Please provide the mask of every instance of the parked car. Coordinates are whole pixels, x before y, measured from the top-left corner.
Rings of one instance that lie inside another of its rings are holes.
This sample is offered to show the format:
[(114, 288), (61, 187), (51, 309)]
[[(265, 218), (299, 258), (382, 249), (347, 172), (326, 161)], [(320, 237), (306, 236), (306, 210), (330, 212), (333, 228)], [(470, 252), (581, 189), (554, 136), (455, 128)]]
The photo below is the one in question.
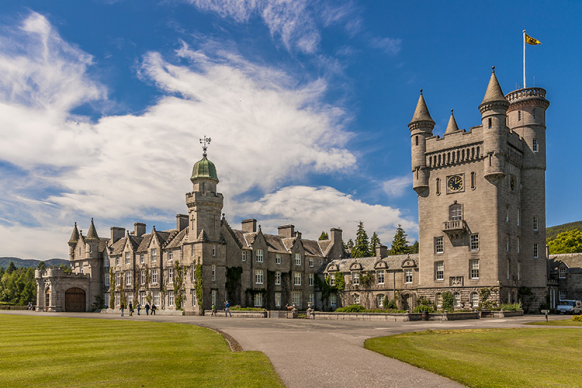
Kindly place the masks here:
[(582, 312), (582, 302), (578, 300), (562, 300), (557, 307), (557, 312), (561, 314), (581, 314)]

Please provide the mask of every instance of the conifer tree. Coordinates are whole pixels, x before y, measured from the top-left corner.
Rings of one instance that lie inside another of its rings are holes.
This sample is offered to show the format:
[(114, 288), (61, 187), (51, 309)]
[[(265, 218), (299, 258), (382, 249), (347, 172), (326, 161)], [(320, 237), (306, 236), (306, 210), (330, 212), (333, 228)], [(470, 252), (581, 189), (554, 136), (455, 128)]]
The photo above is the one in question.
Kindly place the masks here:
[(15, 269), (16, 271), (16, 267), (13, 261), (11, 261), (6, 271), (7, 274), (11, 274)]
[(406, 238), (407, 236), (400, 224), (399, 224), (395, 235), (392, 244), (391, 248), (388, 255), (398, 255), (403, 254), (410, 253), (411, 249)]
[(325, 232), (323, 230), (318, 240), (329, 240), (329, 235)]
[(347, 243), (345, 245), (345, 249), (346, 249), (350, 250), (354, 248), (354, 243), (352, 239), (349, 239)]
[(373, 256), (375, 254), (377, 245), (378, 245), (381, 243), (379, 238), (376, 232), (374, 232), (371, 238), (370, 243), (370, 252)]
[(355, 246), (352, 250), (351, 255), (353, 258), (364, 257), (369, 257), (370, 255), (369, 246), (369, 242), (367, 234), (363, 226), (363, 222), (360, 221), (357, 231), (356, 236)]
[(411, 254), (415, 254), (419, 253), (419, 242), (417, 241), (415, 241), (410, 248), (410, 252)]

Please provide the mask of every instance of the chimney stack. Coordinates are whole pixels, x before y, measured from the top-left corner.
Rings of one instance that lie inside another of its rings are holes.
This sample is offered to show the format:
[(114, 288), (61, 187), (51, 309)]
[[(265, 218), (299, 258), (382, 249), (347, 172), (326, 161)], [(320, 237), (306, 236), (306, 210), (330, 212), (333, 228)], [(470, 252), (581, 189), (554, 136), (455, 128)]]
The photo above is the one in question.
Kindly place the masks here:
[(134, 223), (134, 231), (133, 235), (137, 237), (141, 237), (146, 231), (146, 224), (142, 223), (136, 223), (138, 222)]
[(278, 226), (278, 236), (284, 238), (291, 238), (295, 236), (294, 227), (294, 225), (289, 224), (289, 225)]
[(111, 232), (111, 244), (115, 243), (117, 241), (125, 236), (125, 228), (117, 227), (112, 227), (110, 228)]
[(246, 219), (241, 222), (242, 226), (242, 231), (245, 233), (252, 233), (256, 232), (257, 220), (255, 219)]

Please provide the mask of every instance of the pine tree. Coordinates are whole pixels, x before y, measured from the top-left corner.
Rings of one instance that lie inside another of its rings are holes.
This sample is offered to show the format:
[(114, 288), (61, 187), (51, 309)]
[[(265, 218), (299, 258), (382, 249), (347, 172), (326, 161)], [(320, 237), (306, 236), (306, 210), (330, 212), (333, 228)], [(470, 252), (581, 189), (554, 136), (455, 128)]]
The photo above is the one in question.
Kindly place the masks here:
[(419, 253), (419, 242), (417, 241), (415, 241), (410, 248), (410, 252), (411, 254), (415, 254)]
[(345, 248), (349, 250), (352, 250), (354, 247), (354, 243), (352, 239), (349, 239), (347, 243), (345, 244)]
[(45, 270), (46, 269), (46, 265), (44, 261), (40, 261), (38, 265), (37, 264), (37, 269), (41, 270)]
[(391, 248), (388, 255), (398, 255), (403, 254), (410, 253), (411, 249), (406, 239), (407, 236), (405, 232), (402, 228), (400, 224), (399, 224), (395, 235), (392, 244)]
[(369, 257), (370, 255), (369, 246), (369, 242), (367, 234), (363, 226), (363, 222), (360, 221), (357, 231), (356, 236), (355, 246), (352, 250), (351, 255), (353, 258), (364, 257)]
[(11, 274), (15, 269), (16, 271), (16, 267), (12, 260), (11, 261), (6, 271), (7, 274)]
[(323, 230), (318, 240), (329, 240), (329, 235), (325, 232)]
[(376, 232), (374, 232), (371, 238), (370, 243), (370, 250), (372, 255), (375, 254), (377, 245), (378, 245), (381, 243), (379, 238)]

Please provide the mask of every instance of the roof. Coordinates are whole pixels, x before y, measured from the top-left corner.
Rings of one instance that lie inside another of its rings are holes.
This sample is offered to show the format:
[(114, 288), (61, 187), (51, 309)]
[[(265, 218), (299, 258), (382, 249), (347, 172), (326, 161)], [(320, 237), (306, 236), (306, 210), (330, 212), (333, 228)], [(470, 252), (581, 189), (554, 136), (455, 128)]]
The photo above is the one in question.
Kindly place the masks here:
[(208, 178), (218, 180), (215, 166), (212, 162), (207, 159), (206, 155), (204, 155), (203, 159), (202, 159), (194, 164), (191, 180), (193, 181), (198, 178)]
[(86, 237), (86, 240), (99, 240), (99, 238), (97, 234), (96, 229), (93, 222), (93, 220), (92, 218), (90, 227)]
[(453, 110), (451, 110), (451, 113), (449, 121), (446, 129), (445, 134), (448, 134), (452, 133), (459, 132), (459, 129), (456, 122), (453, 112)]
[[(260, 233), (265, 237), (269, 252), (286, 253), (290, 253), (297, 238), (298, 237), (287, 238), (283, 238), (277, 235), (266, 234)], [(311, 240), (301, 239), (306, 255), (312, 256), (323, 257), (325, 256), (324, 250), (320, 245), (320, 243), (324, 243), (325, 248), (329, 251), (331, 243), (329, 240), (319, 242), (315, 240)], [(246, 233), (241, 230), (230, 229), (242, 248), (251, 248), (256, 239), (260, 232), (248, 232)]]
[(558, 254), (549, 256), (549, 265), (551, 270), (557, 270), (557, 269), (561, 263), (564, 263), (568, 268), (573, 269), (582, 269), (582, 253), (571, 253), (569, 254)]
[[(377, 264), (382, 262), (386, 263), (388, 269), (401, 269), (407, 260), (410, 260), (414, 266), (418, 266), (418, 254), (406, 254), (402, 255), (396, 255), (384, 257), (380, 260), (376, 257), (354, 258), (340, 259), (332, 260), (328, 265), (326, 271), (332, 266), (339, 266), (339, 272), (350, 272), (352, 265), (356, 264), (356, 263), (360, 265), (362, 271), (374, 271)], [(380, 265), (380, 267), (384, 267), (384, 265)]]
[(423, 121), (427, 122), (431, 122), (434, 126), (435, 122), (431, 117), (426, 104), (421, 89), (421, 93), (412, 119), (410, 124), (417, 122), (421, 122)]
[(188, 229), (190, 228), (184, 228), (173, 237), (166, 246), (165, 248), (169, 248), (169, 249), (173, 248), (177, 248), (181, 247), (185, 239), (187, 239), (188, 233)]
[(71, 237), (68, 243), (72, 245), (76, 244), (78, 242), (79, 238), (79, 233), (76, 222), (75, 221), (74, 229), (72, 233)]
[(495, 74), (495, 68), (493, 68), (491, 76), (484, 98), (480, 105), (493, 102), (497, 102), (501, 101), (505, 102), (509, 105), (502, 91), (499, 83), (497, 78)]

